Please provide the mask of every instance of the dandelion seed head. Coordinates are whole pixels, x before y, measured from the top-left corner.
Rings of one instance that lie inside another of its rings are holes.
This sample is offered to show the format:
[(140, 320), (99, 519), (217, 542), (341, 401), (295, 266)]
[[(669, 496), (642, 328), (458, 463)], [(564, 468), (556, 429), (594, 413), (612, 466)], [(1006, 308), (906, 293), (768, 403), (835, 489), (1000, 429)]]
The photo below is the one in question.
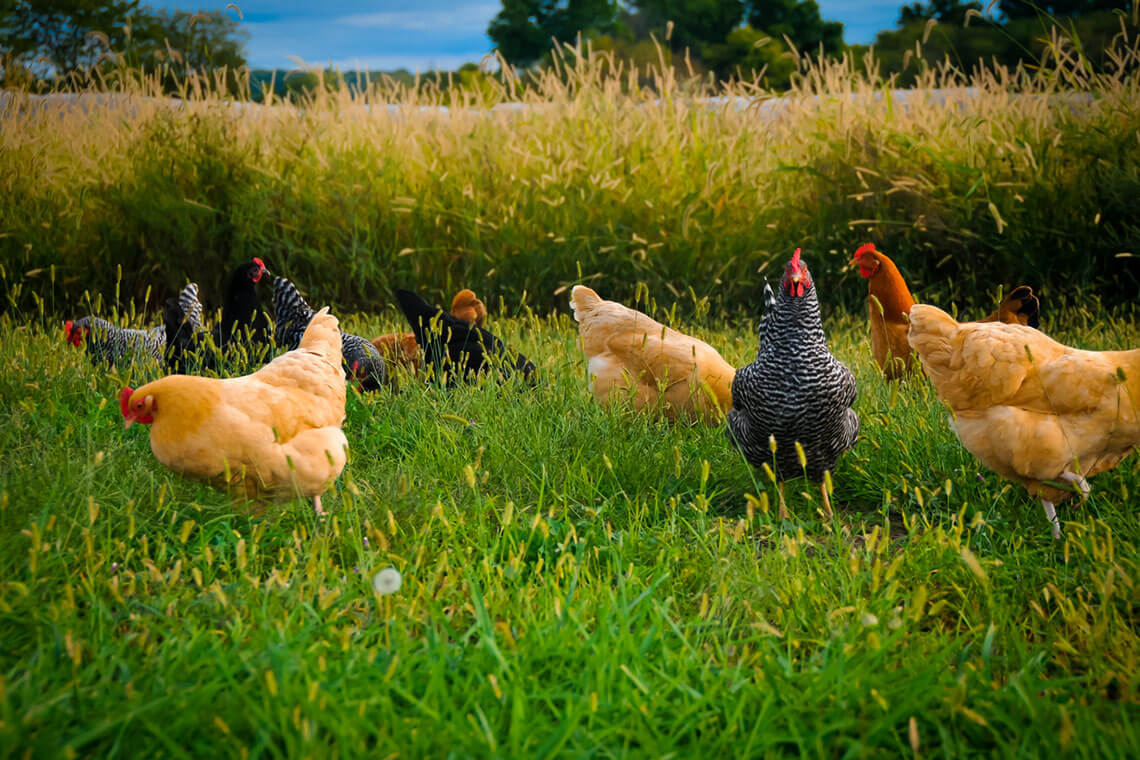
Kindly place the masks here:
[(373, 579), (373, 588), (378, 594), (385, 595), (394, 593), (399, 590), (402, 584), (402, 577), (398, 570), (392, 567), (388, 567), (378, 572)]

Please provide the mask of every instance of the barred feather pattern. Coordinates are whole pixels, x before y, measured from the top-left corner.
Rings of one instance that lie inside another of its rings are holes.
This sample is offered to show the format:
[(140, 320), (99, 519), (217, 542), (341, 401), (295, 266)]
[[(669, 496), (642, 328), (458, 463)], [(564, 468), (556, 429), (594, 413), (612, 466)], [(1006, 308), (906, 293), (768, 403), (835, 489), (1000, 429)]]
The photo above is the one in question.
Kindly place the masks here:
[(150, 356), (161, 363), (166, 343), (166, 331), (162, 325), (148, 330), (121, 328), (106, 320), (91, 316), (74, 321), (72, 330), (82, 329), (85, 333), (86, 350), (93, 360), (116, 364), (124, 360), (130, 361), (140, 356)]
[[(291, 281), (283, 277), (276, 277), (274, 282), (273, 305), (274, 309), (275, 337), (278, 346), (291, 350), (298, 346), (305, 329), (315, 313)], [(366, 390), (378, 390), (386, 378), (386, 368), (383, 358), (373, 344), (361, 337), (341, 330), (343, 362), (347, 376), (359, 379)]]
[[(839, 455), (857, 441), (859, 427), (857, 415), (851, 407), (858, 393), (853, 373), (829, 352), (821, 322), (815, 286), (810, 286), (802, 297), (791, 297), (783, 287), (761, 323), (757, 360), (737, 372), (732, 385), (733, 408), (727, 414), (728, 436), (754, 467), (774, 463), (777, 476), (782, 480), (804, 475), (819, 482), (826, 471), (834, 472)], [(795, 446), (797, 440), (805, 450), (806, 466), (801, 466)], [(772, 435), (776, 441), (775, 455), (769, 446)]]
[(178, 301), (185, 322), (194, 333), (203, 329), (203, 306), (200, 300), (199, 287), (196, 283), (190, 282), (179, 292)]

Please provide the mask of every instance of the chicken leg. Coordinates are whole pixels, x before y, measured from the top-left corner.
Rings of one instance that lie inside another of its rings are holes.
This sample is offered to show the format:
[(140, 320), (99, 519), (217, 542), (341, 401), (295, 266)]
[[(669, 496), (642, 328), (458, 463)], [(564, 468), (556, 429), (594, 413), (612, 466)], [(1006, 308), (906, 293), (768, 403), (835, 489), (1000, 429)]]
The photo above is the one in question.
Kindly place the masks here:
[(1042, 504), (1047, 518), (1051, 525), (1053, 538), (1058, 541), (1061, 537), (1061, 534), (1059, 521), (1057, 517), (1054, 503), (1042, 498)]
[(322, 508), (321, 503), (321, 498), (319, 493), (313, 497), (313, 502), (315, 510), (315, 514), (319, 516), (323, 516), (325, 514)]

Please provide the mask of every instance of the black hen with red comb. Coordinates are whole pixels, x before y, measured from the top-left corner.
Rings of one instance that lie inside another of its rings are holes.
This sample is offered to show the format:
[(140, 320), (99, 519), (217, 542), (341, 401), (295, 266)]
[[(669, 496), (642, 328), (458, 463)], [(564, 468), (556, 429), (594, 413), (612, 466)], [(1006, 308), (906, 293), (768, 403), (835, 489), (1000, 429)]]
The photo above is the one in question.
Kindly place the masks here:
[[(858, 393), (853, 373), (830, 353), (822, 326), (817, 295), (811, 276), (797, 249), (786, 269), (775, 302), (762, 321), (756, 361), (738, 371), (732, 383), (732, 407), (727, 416), (728, 436), (753, 466), (772, 465), (781, 480), (805, 475), (816, 482), (823, 479), (825, 471), (834, 472), (839, 455), (857, 441), (859, 426), (857, 415), (851, 407)], [(802, 445), (805, 463), (801, 465), (795, 443)], [(773, 454), (770, 439), (774, 437), (777, 449)]]
[[(275, 277), (273, 301), (274, 307), (275, 335), (277, 344), (290, 350), (297, 347), (305, 330), (315, 313), (291, 281), (283, 277)], [(386, 378), (386, 366), (380, 353), (370, 341), (341, 330), (343, 364), (347, 376), (360, 382), (363, 390), (379, 390)]]

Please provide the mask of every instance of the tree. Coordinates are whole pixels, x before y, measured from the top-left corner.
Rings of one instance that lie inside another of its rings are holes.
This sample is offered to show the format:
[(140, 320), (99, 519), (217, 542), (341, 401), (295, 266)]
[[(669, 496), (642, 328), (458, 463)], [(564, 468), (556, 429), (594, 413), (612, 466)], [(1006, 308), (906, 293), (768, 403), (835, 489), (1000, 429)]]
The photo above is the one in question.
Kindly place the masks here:
[(753, 79), (762, 72), (764, 84), (771, 89), (787, 88), (796, 68), (783, 43), (746, 25), (730, 31), (724, 43), (707, 46), (704, 51), (705, 60), (714, 70), (718, 78), (723, 80), (735, 77), (745, 80)]
[(138, 9), (138, 0), (5, 0), (6, 11), (0, 19), (0, 46), (7, 50), (14, 61), (38, 58), (50, 66), (56, 75), (89, 68), (115, 49), (121, 48), (126, 38), (124, 27), (130, 15)]
[(562, 42), (573, 42), (580, 33), (587, 37), (612, 30), (619, 12), (617, 0), (503, 0), (503, 8), (491, 21), (487, 33), (502, 56), (510, 63), (517, 66), (527, 66), (539, 60), (552, 49), (555, 40)]
[(744, 14), (744, 0), (636, 0), (637, 7), (646, 18), (651, 28), (663, 31), (669, 22), (674, 22), (669, 43), (674, 50), (691, 49), (699, 54), (706, 45), (725, 43), (727, 35), (740, 24)]
[(128, 55), (138, 60), (131, 61), (148, 69), (155, 69), (165, 63), (176, 78), (191, 73), (203, 75), (224, 67), (232, 71), (245, 65), (244, 41), (249, 34), (239, 27), (236, 21), (221, 10), (194, 12), (179, 10), (163, 10), (156, 12), (140, 14), (135, 18)]
[(940, 23), (963, 25), (970, 10), (980, 13), (982, 9), (982, 3), (977, 0), (966, 2), (959, 0), (931, 0), (926, 4), (915, 2), (901, 8), (897, 26), (903, 27), (913, 23), (924, 23), (933, 18)]
[(1053, 2), (1046, 0), (999, 0), (998, 7), (1006, 19), (1034, 18), (1043, 13), (1058, 17), (1077, 17), (1089, 14), (1117, 9), (1129, 9), (1130, 3), (1125, 0), (1060, 0)]
[(843, 47), (843, 23), (823, 20), (816, 0), (749, 0), (748, 22), (751, 27), (760, 30), (777, 39), (787, 36), (800, 50), (812, 50), (822, 46), (825, 53), (838, 53)]

